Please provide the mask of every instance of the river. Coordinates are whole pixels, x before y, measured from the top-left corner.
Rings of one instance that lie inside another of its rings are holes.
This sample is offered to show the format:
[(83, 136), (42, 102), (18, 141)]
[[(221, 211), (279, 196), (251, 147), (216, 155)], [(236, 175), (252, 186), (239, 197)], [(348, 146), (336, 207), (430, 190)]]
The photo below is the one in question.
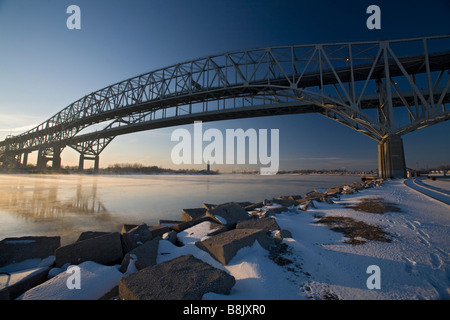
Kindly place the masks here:
[(75, 241), (82, 231), (120, 231), (123, 224), (139, 224), (144, 222), (150, 225), (156, 225), (160, 219), (181, 220), (181, 209), (201, 207), (203, 203), (218, 204), (233, 201), (243, 201), (258, 202), (265, 199), (285, 195), (304, 195), (315, 188), (327, 188), (360, 181), (360, 176), (306, 175), (282, 175), (268, 176), (237, 174), (205, 175), (86, 175), (0, 174), (0, 240), (7, 237), (16, 237), (32, 235), (59, 235), (63, 245)]

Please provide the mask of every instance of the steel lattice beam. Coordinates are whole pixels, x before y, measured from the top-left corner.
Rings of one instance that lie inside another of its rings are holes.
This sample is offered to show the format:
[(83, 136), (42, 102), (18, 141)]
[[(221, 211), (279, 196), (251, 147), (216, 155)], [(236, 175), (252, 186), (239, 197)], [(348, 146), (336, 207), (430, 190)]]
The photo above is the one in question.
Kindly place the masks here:
[[(98, 155), (116, 135), (191, 122), (197, 120), (209, 121), (281, 114), (315, 112), (344, 124), (380, 142), (391, 136), (399, 136), (450, 118), (450, 111), (447, 105), (450, 99), (450, 35), (442, 36), (395, 40), (273, 47), (224, 53), (169, 66), (119, 82), (89, 94), (71, 104), (40, 125), (20, 135), (8, 138), (0, 142), (0, 159), (5, 163), (7, 158), (37, 150), (47, 152), (56, 146), (63, 148), (68, 145), (83, 154)], [(105, 123), (104, 129), (94, 132), (88, 132), (92, 125)], [(406, 121), (395, 114), (397, 108), (406, 109)]]

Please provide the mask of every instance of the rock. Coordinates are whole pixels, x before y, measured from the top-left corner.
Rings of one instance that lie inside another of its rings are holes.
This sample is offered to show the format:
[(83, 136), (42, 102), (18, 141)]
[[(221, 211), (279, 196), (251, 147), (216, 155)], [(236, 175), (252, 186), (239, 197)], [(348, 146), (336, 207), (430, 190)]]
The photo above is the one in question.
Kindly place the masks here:
[(215, 208), (216, 207), (218, 206), (214, 204), (203, 203), (202, 208), (207, 209), (205, 210), (210, 210)]
[(181, 220), (185, 222), (195, 220), (204, 217), (206, 213), (207, 209), (203, 208), (195, 208), (191, 209), (183, 209), (182, 211)]
[(56, 260), (55, 263), (57, 268), (67, 263), (77, 265), (85, 261), (92, 261), (107, 265), (117, 263), (121, 261), (123, 257), (122, 245), (120, 235), (120, 234), (116, 232), (114, 233), (110, 233), (93, 238), (73, 243), (59, 248), (55, 251)]
[(213, 209), (207, 211), (206, 216), (213, 218), (224, 225), (229, 226), (234, 226), (237, 222), (249, 219), (250, 217), (245, 209), (236, 203), (232, 203), (228, 203), (224, 204), (218, 206)]
[(216, 234), (216, 231), (220, 231), (218, 233), (225, 227), (218, 223), (209, 221), (205, 221), (178, 233), (177, 235), (179, 243), (184, 245), (193, 244), (200, 239), (205, 239), (210, 236)]
[(176, 220), (159, 220), (158, 224), (156, 225), (159, 226), (166, 226), (170, 228), (171, 227), (178, 224), (182, 223), (184, 221)]
[(270, 217), (261, 217), (263, 218), (258, 218), (246, 220), (238, 223), (237, 222), (236, 229), (261, 229), (266, 230), (270, 232), (277, 230), (281, 230), (275, 219)]
[(324, 197), (325, 197), (325, 193), (319, 192), (310, 192), (305, 195), (305, 199), (310, 200), (323, 201)]
[(282, 229), (284, 230), (279, 230), (274, 233), (273, 238), (276, 244), (277, 244), (281, 243), (284, 238), (292, 238), (292, 233), (288, 230)]
[(303, 211), (305, 211), (309, 208), (312, 207), (310, 208), (315, 208), (314, 204), (312, 200), (308, 200), (299, 205), (299, 209)]
[(103, 235), (108, 234), (108, 232), (89, 231), (88, 231), (84, 232), (82, 232), (76, 242), (77, 242), (93, 238)]
[(263, 201), (263, 205), (265, 206), (269, 206), (272, 205), (272, 201), (268, 199), (266, 199)]
[[(117, 270), (116, 266), (106, 266), (90, 261), (85, 261), (77, 266), (79, 271), (69, 269), (68, 272), (64, 272), (41, 284), (25, 292), (19, 299), (24, 300), (97, 300), (101, 298), (117, 285), (123, 274)], [(76, 272), (79, 272), (80, 282), (80, 289), (69, 289), (67, 285), (69, 283), (73, 284)]]
[(133, 224), (124, 224), (122, 225), (121, 234), (122, 234), (127, 232), (138, 226), (139, 225)]
[(258, 241), (261, 246), (267, 250), (270, 248), (270, 241), (266, 230), (258, 229), (235, 229), (221, 233), (217, 235), (201, 241), (198, 241), (194, 244), (201, 249), (207, 252), (218, 261), (225, 265), (230, 261), (241, 248), (248, 246), (252, 246), (255, 241)]
[(0, 289), (0, 301), (5, 300), (10, 300), (10, 297), (9, 292), (6, 288), (4, 289)]
[(283, 238), (292, 238), (292, 234), (289, 230), (283, 229), (278, 232), (281, 237), (281, 238), (285, 239)]
[(263, 215), (264, 217), (268, 217), (288, 211), (289, 211), (287, 207), (283, 206), (279, 206), (277, 207), (269, 207)]
[(4, 274), (0, 274), (0, 290), (4, 289), (8, 291), (8, 295), (11, 300), (15, 299), (28, 290), (38, 285), (39, 285), (47, 280), (47, 275), (50, 269), (47, 265), (46, 267), (39, 267), (23, 270), (12, 272), (8, 275)]
[(167, 240), (174, 244), (178, 243), (177, 242), (177, 232), (172, 230), (162, 235), (162, 239), (165, 240)]
[(170, 230), (173, 230), (177, 232), (180, 232), (186, 229), (194, 226), (205, 221), (209, 221), (217, 223), (217, 220), (214, 219), (210, 217), (202, 217), (204, 218), (197, 219), (192, 221), (184, 222), (170, 226)]
[(272, 203), (275, 203), (281, 205), (285, 207), (288, 207), (294, 205), (295, 201), (293, 198), (279, 197), (280, 198), (276, 198), (272, 199)]
[(160, 237), (164, 234), (170, 231), (170, 228), (167, 226), (163, 226), (159, 225), (161, 226), (152, 226), (148, 228), (151, 234), (151, 238)]
[(354, 194), (355, 190), (352, 187), (348, 186), (344, 186), (341, 192), (341, 194)]
[(147, 224), (144, 223), (131, 229), (121, 234), (122, 238), (123, 248), (124, 254), (132, 250), (138, 246), (152, 239), (152, 235)]
[(333, 197), (338, 197), (342, 190), (343, 189), (338, 187), (336, 188), (331, 188), (327, 189), (325, 193), (327, 197), (328, 196)]
[(119, 282), (119, 295), (120, 299), (129, 300), (200, 300), (205, 293), (210, 292), (221, 294), (228, 294), (235, 283), (234, 277), (222, 270), (215, 268), (191, 255), (186, 255), (152, 266), (151, 266), (129, 275), (124, 276)]
[(263, 202), (257, 202), (259, 203), (254, 203), (249, 205), (244, 208), (247, 211), (253, 211), (257, 209), (262, 208), (264, 206)]
[(138, 271), (152, 265), (156, 265), (156, 260), (158, 253), (158, 245), (161, 238), (159, 236), (137, 247), (126, 254), (123, 259), (121, 264), (121, 268), (119, 269), (122, 273), (126, 272), (130, 261), (130, 256), (133, 255), (135, 256), (135, 265)]
[(60, 236), (53, 237), (37, 236), (24, 236), (26, 237), (12, 238), (6, 238), (0, 241), (0, 267), (25, 260), (38, 258), (42, 259), (55, 254), (55, 250), (60, 246)]
[(246, 207), (253, 204), (252, 202), (245, 201), (243, 202), (236, 202), (237, 204), (243, 208), (247, 208)]
[(297, 200), (302, 199), (302, 196), (300, 195), (290, 195), (286, 196), (281, 196), (276, 199), (286, 199)]

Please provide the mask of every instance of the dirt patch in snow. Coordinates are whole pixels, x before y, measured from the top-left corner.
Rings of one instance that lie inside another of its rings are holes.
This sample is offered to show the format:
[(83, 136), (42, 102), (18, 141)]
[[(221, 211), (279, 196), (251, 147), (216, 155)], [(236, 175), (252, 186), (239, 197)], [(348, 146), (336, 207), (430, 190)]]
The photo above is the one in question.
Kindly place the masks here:
[(355, 220), (355, 219), (348, 217), (336, 216), (332, 216), (320, 217), (316, 216), (317, 220), (318, 219), (316, 223), (320, 223), (329, 226), (332, 231), (343, 233), (347, 239), (343, 242), (355, 245), (363, 244), (367, 241), (371, 241), (390, 242), (390, 239), (386, 236), (390, 235), (380, 228), (381, 227), (370, 225), (364, 222)]
[(350, 208), (357, 211), (361, 211), (369, 213), (379, 214), (383, 214), (387, 212), (400, 212), (401, 210), (395, 203), (387, 202), (380, 198), (365, 198), (355, 204), (350, 205), (346, 205), (346, 208)]

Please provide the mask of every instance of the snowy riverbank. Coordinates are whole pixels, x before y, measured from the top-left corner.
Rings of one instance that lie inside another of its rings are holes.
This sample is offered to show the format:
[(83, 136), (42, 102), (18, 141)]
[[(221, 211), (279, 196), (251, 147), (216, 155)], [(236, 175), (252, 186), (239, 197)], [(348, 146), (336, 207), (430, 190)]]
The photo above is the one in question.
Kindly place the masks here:
[[(290, 230), (291, 236), (283, 238), (281, 249), (275, 257), (256, 242), (250, 247), (245, 247), (238, 252), (227, 265), (223, 265), (195, 245), (197, 241), (205, 238), (207, 231), (204, 223), (178, 233), (178, 238), (185, 246), (177, 246), (167, 240), (159, 241), (157, 260), (158, 264), (189, 253), (214, 267), (225, 271), (234, 277), (236, 281), (229, 294), (205, 293), (203, 300), (241, 300), (344, 299), (383, 299), (387, 300), (406, 299), (450, 299), (449, 266), (450, 238), (450, 213), (449, 206), (419, 193), (405, 185), (401, 179), (386, 182), (380, 186), (362, 190), (354, 194), (343, 194), (332, 203), (317, 201), (305, 211), (295, 208), (273, 216), (281, 229)], [(72, 274), (63, 272), (41, 285), (41, 289), (28, 292), (21, 298), (40, 299), (87, 299), (94, 287), (98, 296), (109, 291), (122, 275), (115, 267), (108, 267), (89, 262), (81, 263), (82, 289), (67, 290), (67, 280)], [(371, 240), (371, 234), (344, 235), (341, 231), (348, 231), (355, 226), (333, 224), (326, 224), (327, 217), (340, 217), (338, 221), (356, 221), (361, 228), (378, 227), (375, 231), (369, 228), (365, 231), (382, 234), (382, 240)], [(355, 210), (355, 205), (363, 203), (369, 199), (386, 205), (385, 213), (372, 213)], [(379, 276), (380, 289), (368, 289), (367, 281), (374, 276)], [(369, 266), (378, 266), (378, 275), (366, 272)], [(30, 262), (29, 267), (42, 266), (48, 260)], [(15, 268), (10, 266), (0, 270), (10, 272)]]

